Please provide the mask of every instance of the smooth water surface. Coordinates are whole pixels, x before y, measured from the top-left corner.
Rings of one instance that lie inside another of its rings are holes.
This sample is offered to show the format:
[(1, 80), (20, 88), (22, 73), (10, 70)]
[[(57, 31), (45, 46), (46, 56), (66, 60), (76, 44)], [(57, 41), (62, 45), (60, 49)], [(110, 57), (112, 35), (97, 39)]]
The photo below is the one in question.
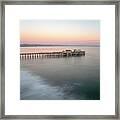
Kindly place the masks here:
[(57, 47), (54, 46), (50, 47), (35, 47), (21, 48), (21, 52), (38, 52), (43, 51), (41, 52), (48, 51), (58, 51), (68, 49), (78, 49), (78, 48), (86, 51), (86, 55), (85, 56), (77, 57), (55, 58), (44, 58), (25, 60), (21, 60), (20, 69), (21, 67), (20, 74), (21, 83), (20, 90), (20, 96), (21, 100), (99, 100), (100, 98), (100, 47), (90, 47), (86, 46), (82, 47), (78, 46), (65, 47), (55, 46)]

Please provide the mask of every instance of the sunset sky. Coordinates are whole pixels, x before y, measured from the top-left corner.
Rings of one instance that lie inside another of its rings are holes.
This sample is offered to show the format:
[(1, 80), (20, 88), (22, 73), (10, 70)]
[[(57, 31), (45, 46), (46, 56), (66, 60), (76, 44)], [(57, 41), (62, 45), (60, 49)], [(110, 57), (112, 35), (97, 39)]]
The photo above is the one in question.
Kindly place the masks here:
[(47, 44), (56, 45), (99, 45), (100, 43), (100, 24), (98, 20), (21, 20), (20, 23), (20, 38), (21, 44), (44, 44), (49, 45)]

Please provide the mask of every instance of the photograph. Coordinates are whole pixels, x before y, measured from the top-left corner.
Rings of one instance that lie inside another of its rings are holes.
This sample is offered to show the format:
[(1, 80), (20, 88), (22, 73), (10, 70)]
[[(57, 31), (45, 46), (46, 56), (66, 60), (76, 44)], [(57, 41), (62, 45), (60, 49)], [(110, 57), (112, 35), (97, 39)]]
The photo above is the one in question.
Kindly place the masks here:
[(100, 100), (100, 20), (60, 20), (41, 20), (37, 19), (31, 20), (33, 19), (24, 20), (20, 20), (19, 26), (20, 30), (20, 100)]

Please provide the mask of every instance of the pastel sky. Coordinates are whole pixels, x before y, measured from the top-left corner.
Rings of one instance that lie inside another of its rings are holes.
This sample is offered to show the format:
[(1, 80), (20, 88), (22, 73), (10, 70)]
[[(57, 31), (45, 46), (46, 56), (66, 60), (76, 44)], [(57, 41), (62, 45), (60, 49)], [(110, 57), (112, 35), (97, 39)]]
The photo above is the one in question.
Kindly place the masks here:
[(41, 44), (64, 45), (99, 45), (100, 43), (100, 22), (97, 20), (21, 20), (20, 23), (20, 36), (21, 44)]

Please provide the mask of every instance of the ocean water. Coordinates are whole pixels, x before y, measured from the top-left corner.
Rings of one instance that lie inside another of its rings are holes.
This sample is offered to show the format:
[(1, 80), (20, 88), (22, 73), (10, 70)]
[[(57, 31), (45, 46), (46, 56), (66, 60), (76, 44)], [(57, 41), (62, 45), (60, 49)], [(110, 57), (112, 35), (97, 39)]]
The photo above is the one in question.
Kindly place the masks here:
[(86, 54), (85, 56), (75, 57), (55, 58), (45, 58), (41, 59), (41, 58), (37, 59), (21, 60), (20, 63), (20, 99), (23, 100), (100, 100), (100, 47), (80, 46), (62, 46), (64, 47), (58, 46), (53, 46), (51, 47), (45, 46), (43, 47), (27, 47), (21, 48), (21, 53), (28, 52), (36, 52), (57, 51), (61, 51), (67, 49), (80, 49), (85, 50)]

